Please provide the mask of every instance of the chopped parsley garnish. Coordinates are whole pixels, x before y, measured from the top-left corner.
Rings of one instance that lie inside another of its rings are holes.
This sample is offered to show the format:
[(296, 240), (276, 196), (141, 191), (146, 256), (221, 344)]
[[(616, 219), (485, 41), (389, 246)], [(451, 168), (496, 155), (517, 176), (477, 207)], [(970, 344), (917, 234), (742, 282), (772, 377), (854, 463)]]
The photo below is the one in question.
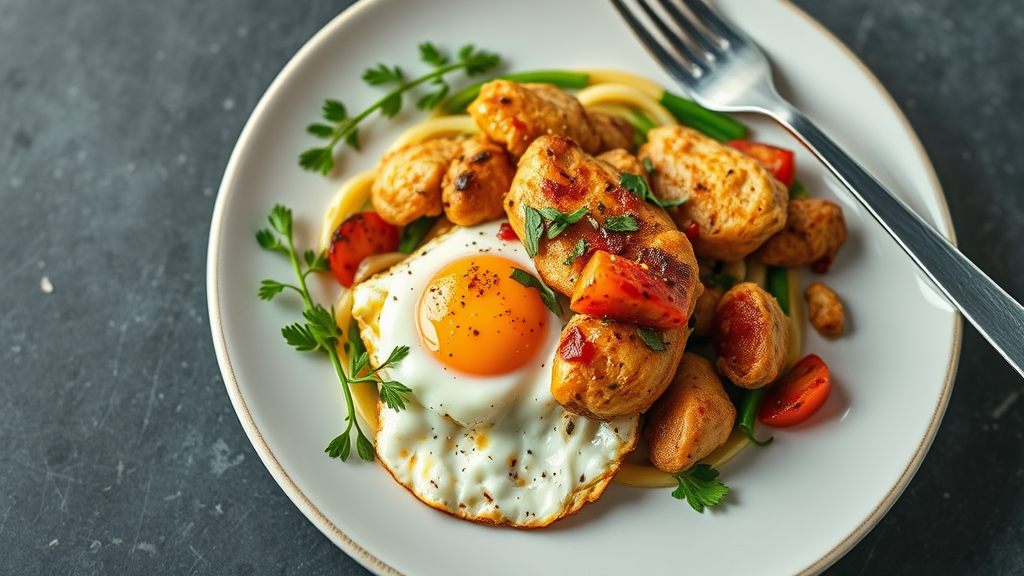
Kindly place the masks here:
[(540, 279), (525, 271), (518, 268), (514, 268), (510, 278), (527, 288), (535, 288), (539, 293), (542, 301), (549, 310), (557, 316), (561, 317), (562, 313), (561, 305), (558, 300), (555, 292)]
[(584, 238), (580, 237), (574, 246), (568, 257), (563, 263), (568, 266), (573, 264), (576, 259), (584, 255), (589, 248), (589, 245)]
[(570, 213), (564, 213), (554, 208), (548, 207), (543, 208), (539, 211), (545, 220), (549, 221), (547, 236), (548, 239), (553, 239), (560, 235), (568, 226), (574, 224), (584, 217), (588, 212), (587, 207), (584, 206)]
[(662, 200), (656, 197), (650, 189), (645, 179), (639, 175), (627, 172), (622, 172), (620, 179), (620, 186), (630, 191), (643, 200), (662, 208), (667, 208), (681, 205), (686, 202), (687, 197), (671, 200)]
[(637, 333), (643, 342), (653, 351), (662, 351), (666, 350), (665, 344), (661, 333), (656, 330), (648, 328), (638, 328)]
[(631, 232), (639, 230), (638, 224), (633, 216), (626, 214), (628, 215), (612, 216), (607, 218), (604, 223), (604, 227), (611, 231), (620, 232)]

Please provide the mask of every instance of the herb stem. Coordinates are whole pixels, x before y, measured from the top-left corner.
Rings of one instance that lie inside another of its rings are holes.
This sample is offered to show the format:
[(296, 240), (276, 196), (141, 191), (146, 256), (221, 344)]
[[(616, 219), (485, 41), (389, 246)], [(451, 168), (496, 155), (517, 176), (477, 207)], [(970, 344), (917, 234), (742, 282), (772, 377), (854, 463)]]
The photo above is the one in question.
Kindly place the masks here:
[(356, 128), (362, 120), (381, 108), (390, 99), (426, 82), (442, 76), (447, 73), (467, 66), (467, 62), (456, 62), (438, 68), (414, 80), (401, 84), (369, 107), (354, 117), (343, 121), (347, 125), (345, 129), (335, 133), (328, 146), (332, 148)]
[(336, 348), (332, 348), (327, 350), (342, 386), (346, 401), (348, 425), (345, 432), (348, 433), (354, 425), (359, 435), (363, 437), (363, 433), (356, 419), (354, 403), (350, 388), (351, 382), (344, 371)]
[(299, 291), (303, 298), (304, 302), (304, 311), (312, 310), (314, 306), (305, 281), (305, 274), (302, 272), (295, 248), (293, 239), (291, 234), (287, 234), (288, 248), (288, 253), (300, 285)]

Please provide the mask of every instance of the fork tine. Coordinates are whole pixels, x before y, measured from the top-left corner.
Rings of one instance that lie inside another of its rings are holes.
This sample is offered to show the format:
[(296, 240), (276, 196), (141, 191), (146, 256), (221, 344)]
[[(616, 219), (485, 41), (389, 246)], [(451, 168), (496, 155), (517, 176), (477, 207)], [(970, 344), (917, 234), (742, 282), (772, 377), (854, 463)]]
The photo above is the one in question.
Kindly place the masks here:
[(648, 32), (645, 26), (625, 4), (622, 0), (611, 0), (613, 5), (644, 46), (667, 71), (678, 81), (688, 83), (693, 80), (702, 71), (690, 62), (690, 67), (684, 66), (677, 57), (669, 53), (662, 45), (661, 41)]
[(746, 40), (733, 26), (724, 20), (702, 0), (681, 0), (682, 2), (706, 28), (727, 42), (739, 44), (745, 44)]
[[(661, 15), (660, 15), (652, 8), (647, 0), (636, 0), (647, 15), (651, 22), (655, 24), (662, 36), (671, 46), (675, 50), (682, 55), (697, 67), (702, 69), (702, 72), (707, 72), (707, 57), (698, 53), (680, 37), (679, 32), (667, 24)], [(664, 1), (658, 3), (664, 5)]]
[(723, 49), (722, 40), (711, 37), (705, 32), (699, 29), (688, 16), (683, 13), (677, 4), (671, 0), (659, 0), (659, 4), (663, 7), (675, 24), (701, 49), (708, 53), (711, 59), (720, 57)]

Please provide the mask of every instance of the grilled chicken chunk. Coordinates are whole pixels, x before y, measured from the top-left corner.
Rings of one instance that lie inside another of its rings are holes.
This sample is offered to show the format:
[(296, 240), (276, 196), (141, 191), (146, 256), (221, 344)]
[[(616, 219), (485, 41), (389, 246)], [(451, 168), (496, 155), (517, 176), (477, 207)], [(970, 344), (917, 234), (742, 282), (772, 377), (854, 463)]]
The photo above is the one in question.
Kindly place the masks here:
[(816, 272), (826, 272), (840, 247), (848, 235), (841, 206), (824, 199), (803, 198), (790, 201), (787, 208), (787, 219), (785, 228), (768, 239), (752, 256), (768, 265), (789, 267), (813, 264)]
[(481, 136), (460, 141), (461, 153), (451, 164), (444, 178), (442, 192), (442, 203), (445, 214), (455, 225), (470, 226), (504, 217), (503, 198), (508, 191), (515, 173), (515, 169), (504, 149), (500, 146)]
[[(576, 99), (559, 88), (548, 84), (520, 84), (505, 80), (495, 80), (483, 86), (478, 97), (466, 109), (483, 133), (493, 140), (505, 146), (514, 159), (518, 159), (536, 138), (549, 134), (563, 136), (571, 139), (581, 146), (584, 151), (593, 154), (604, 149), (603, 141), (608, 140), (610, 147), (627, 147), (632, 145), (632, 129), (627, 136), (620, 134), (625, 128), (615, 120), (596, 112), (588, 113)], [(594, 126), (593, 121), (597, 121), (598, 127)]]
[(386, 154), (380, 161), (372, 188), (371, 199), (375, 210), (385, 221), (398, 226), (404, 226), (423, 216), (439, 216), (442, 212), (442, 183), (452, 161), (460, 153), (460, 143), (451, 139), (437, 139), (404, 147)]
[(670, 473), (676, 473), (687, 469), (725, 443), (730, 434), (736, 419), (736, 410), (726, 393), (722, 383), (709, 361), (695, 354), (685, 354), (671, 384), (646, 414), (644, 435), (650, 446), (651, 461), (657, 468)]
[(729, 261), (738, 260), (751, 253), (786, 224), (787, 188), (773, 177), (757, 160), (703, 135), (695, 130), (681, 126), (665, 126), (649, 131), (647, 144), (641, 146), (638, 155), (641, 159), (648, 158), (656, 169), (652, 179), (654, 193), (661, 199), (689, 198), (684, 204), (673, 211), (673, 217), (680, 229), (686, 229), (695, 222), (699, 228), (692, 244), (697, 255)]
[(789, 345), (788, 321), (774, 297), (754, 283), (745, 282), (732, 287), (719, 301), (712, 330), (712, 343), (717, 356), (716, 367), (719, 373), (737, 385), (751, 390), (762, 387), (778, 378), (784, 367)]
[(580, 314), (573, 317), (563, 331), (563, 342), (568, 338), (582, 338), (591, 351), (577, 361), (567, 361), (561, 353), (556, 353), (553, 366), (551, 391), (556, 400), (568, 411), (591, 419), (607, 421), (621, 416), (645, 412), (665, 390), (671, 382), (684, 351), (688, 335), (686, 327), (664, 331), (662, 335), (666, 350), (655, 351), (648, 347), (638, 335), (636, 324), (614, 321)]

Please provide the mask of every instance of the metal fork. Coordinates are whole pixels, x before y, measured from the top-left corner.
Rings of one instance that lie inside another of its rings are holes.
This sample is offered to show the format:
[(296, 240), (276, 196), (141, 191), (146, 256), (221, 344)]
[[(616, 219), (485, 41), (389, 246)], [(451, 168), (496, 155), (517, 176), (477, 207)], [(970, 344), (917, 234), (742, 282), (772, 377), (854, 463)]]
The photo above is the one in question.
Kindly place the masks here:
[(724, 112), (757, 112), (772, 117), (795, 134), (872, 214), (953, 304), (1020, 374), (1024, 374), (1024, 308), (843, 151), (805, 116), (779, 95), (774, 86), (768, 61), (754, 43), (701, 0), (610, 0), (646, 48), (693, 100), (709, 109)]

